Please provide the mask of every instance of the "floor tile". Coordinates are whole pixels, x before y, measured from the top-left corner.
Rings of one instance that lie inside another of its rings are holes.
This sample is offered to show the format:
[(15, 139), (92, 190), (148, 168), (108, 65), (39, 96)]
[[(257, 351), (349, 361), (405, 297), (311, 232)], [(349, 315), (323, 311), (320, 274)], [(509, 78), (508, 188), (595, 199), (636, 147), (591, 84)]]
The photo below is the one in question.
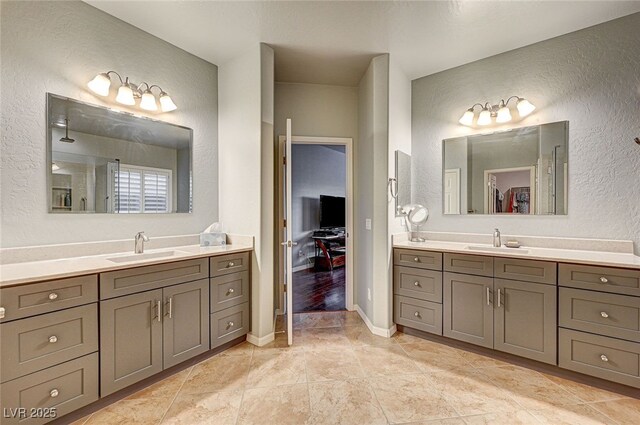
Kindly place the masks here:
[(324, 424), (347, 425), (356, 425), (365, 424), (370, 425), (387, 424), (387, 420), (373, 391), (366, 380), (352, 380), (348, 381), (335, 381), (309, 384), (309, 391), (311, 415), (308, 423), (315, 425)]
[(347, 311), (343, 313), (342, 324), (345, 327), (353, 326), (366, 325), (357, 311)]
[(533, 416), (537, 418), (540, 423), (547, 425), (598, 425), (600, 424), (615, 425), (615, 422), (587, 404), (582, 404), (578, 405), (573, 405), (557, 407), (550, 409), (529, 411)]
[(344, 314), (341, 312), (319, 312), (315, 313), (304, 313), (294, 314), (293, 319), (293, 323), (294, 329), (322, 328), (341, 327), (343, 322), (343, 318)]
[(412, 343), (416, 343), (426, 341), (425, 339), (421, 338), (401, 332), (397, 331), (391, 338), (401, 344)]
[(640, 400), (628, 398), (629, 399), (615, 400), (611, 401), (594, 403), (589, 405), (620, 424), (640, 424)]
[(479, 372), (471, 370), (472, 371), (450, 371), (426, 374), (433, 388), (441, 393), (461, 416), (484, 414), (494, 412), (510, 412), (522, 409), (523, 408), (510, 397), (494, 382)]
[(623, 395), (594, 387), (590, 386), (566, 379), (558, 377), (552, 375), (544, 374), (545, 377), (568, 391), (583, 401), (588, 402), (594, 402), (628, 398)]
[(252, 356), (255, 346), (250, 343), (245, 341), (230, 348), (218, 354), (221, 356)]
[(345, 333), (350, 342), (355, 346), (372, 345), (387, 345), (398, 344), (395, 339), (375, 335), (370, 331), (366, 325), (362, 324), (360, 325), (356, 325), (345, 327)]
[(413, 359), (422, 372), (434, 372), (459, 369), (464, 369), (471, 370), (472, 366), (458, 354), (457, 350), (443, 345), (427, 341), (421, 341), (405, 344), (401, 344), (401, 346), (408, 356)]
[(352, 349), (329, 349), (320, 348), (313, 350), (307, 350), (304, 354), (308, 381), (312, 382), (332, 380), (343, 380), (365, 377), (364, 372), (356, 356)]
[[(520, 410), (515, 412), (501, 413), (492, 413), (483, 415), (463, 417), (464, 421), (468, 425), (537, 425), (540, 423), (531, 414), (524, 410)], [(579, 423), (574, 425), (580, 425)]]
[(85, 424), (90, 425), (119, 425), (123, 424), (132, 425), (147, 425), (158, 424), (169, 407), (170, 401), (161, 402), (162, 399), (137, 399), (133, 400), (121, 400), (94, 413)]
[(506, 366), (510, 365), (509, 363), (483, 355), (468, 351), (457, 349), (456, 352), (460, 356), (475, 368), (490, 367), (502, 366)]
[(194, 367), (191, 373), (183, 385), (180, 392), (188, 394), (205, 393), (241, 389), (245, 386), (251, 363), (251, 356), (216, 356), (202, 362)]
[(375, 393), (389, 421), (393, 423), (403, 423), (457, 417), (458, 415), (452, 405), (446, 400), (442, 394), (433, 389), (427, 377), (421, 374), (400, 375), (378, 378), (370, 380)]
[(329, 346), (338, 347), (351, 347), (351, 343), (347, 337), (343, 328), (313, 328), (309, 329), (303, 329), (299, 341), (302, 346), (307, 347), (325, 347)]
[(127, 397), (126, 399), (155, 398), (168, 398), (173, 399), (182, 386), (191, 371), (192, 368), (188, 368), (151, 385)]
[(371, 346), (355, 347), (353, 350), (364, 371), (366, 376), (374, 377), (376, 376), (418, 373), (421, 371), (399, 345), (390, 345), (388, 346)]
[(237, 423), (239, 425), (249, 424), (262, 425), (270, 424), (287, 425), (298, 425), (306, 423), (309, 419), (310, 413), (309, 396), (307, 384), (297, 384), (295, 385), (286, 385), (275, 387), (249, 389), (244, 392), (243, 398)]
[(291, 352), (269, 353), (265, 354), (259, 353), (253, 355), (246, 385), (249, 388), (264, 387), (302, 383), (306, 383), (306, 373), (304, 352)]
[(525, 409), (531, 409), (540, 410), (558, 406), (582, 403), (581, 400), (564, 389), (548, 380), (541, 374), (535, 371), (515, 366), (505, 366), (501, 367), (490, 367), (478, 369), (497, 385), (504, 390), (509, 392), (509, 395)]
[(465, 425), (464, 419), (460, 418), (449, 418), (447, 419), (441, 419), (425, 421), (406, 423), (400, 425)]
[(169, 424), (176, 425), (183, 424), (196, 425), (201, 424), (224, 425), (228, 424), (231, 425), (235, 424), (241, 403), (243, 392), (242, 390), (211, 393), (189, 394), (182, 394), (178, 395), (165, 415), (162, 421), (162, 425)]

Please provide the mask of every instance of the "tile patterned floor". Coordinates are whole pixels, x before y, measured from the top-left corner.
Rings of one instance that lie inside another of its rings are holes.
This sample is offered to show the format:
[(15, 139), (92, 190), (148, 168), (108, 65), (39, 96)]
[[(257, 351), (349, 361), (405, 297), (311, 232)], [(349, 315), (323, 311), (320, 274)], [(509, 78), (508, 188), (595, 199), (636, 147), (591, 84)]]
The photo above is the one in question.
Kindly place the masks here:
[(640, 424), (640, 400), (626, 397), (400, 333), (391, 338), (383, 338), (371, 334), (356, 313), (348, 312), (298, 314), (294, 318), (295, 346), (288, 348), (284, 334), (279, 334), (275, 341), (262, 348), (243, 343), (111, 405), (73, 424), (261, 424), (430, 424), (434, 425), (517, 424), (587, 425), (594, 424)]

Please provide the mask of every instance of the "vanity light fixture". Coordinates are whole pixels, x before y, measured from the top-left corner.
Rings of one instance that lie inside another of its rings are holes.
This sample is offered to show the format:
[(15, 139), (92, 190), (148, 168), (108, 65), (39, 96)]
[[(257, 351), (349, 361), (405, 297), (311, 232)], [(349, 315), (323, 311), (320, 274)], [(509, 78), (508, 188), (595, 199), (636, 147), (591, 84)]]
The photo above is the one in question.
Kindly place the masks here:
[(495, 123), (505, 123), (513, 120), (511, 111), (508, 105), (511, 100), (516, 99), (516, 107), (520, 118), (523, 118), (535, 110), (535, 106), (525, 99), (518, 96), (511, 96), (506, 101), (502, 100), (496, 105), (486, 102), (484, 105), (480, 103), (474, 104), (471, 108), (467, 109), (459, 120), (459, 123), (466, 126), (472, 126), (475, 116), (475, 110), (476, 106), (480, 106), (480, 112), (477, 119), (476, 124), (480, 126), (490, 125), (495, 117)]
[(140, 99), (140, 108), (150, 111), (157, 111), (158, 107), (156, 97), (152, 91), (153, 88), (157, 88), (159, 92), (158, 97), (160, 104), (160, 108), (162, 112), (169, 112), (178, 108), (171, 98), (161, 87), (143, 82), (138, 85), (131, 82), (128, 77), (122, 78), (121, 75), (114, 71), (109, 71), (97, 74), (87, 85), (93, 92), (101, 96), (108, 96), (111, 83), (111, 75), (114, 74), (118, 77), (120, 84), (116, 98), (116, 102), (126, 105), (132, 106), (136, 104), (136, 99)]

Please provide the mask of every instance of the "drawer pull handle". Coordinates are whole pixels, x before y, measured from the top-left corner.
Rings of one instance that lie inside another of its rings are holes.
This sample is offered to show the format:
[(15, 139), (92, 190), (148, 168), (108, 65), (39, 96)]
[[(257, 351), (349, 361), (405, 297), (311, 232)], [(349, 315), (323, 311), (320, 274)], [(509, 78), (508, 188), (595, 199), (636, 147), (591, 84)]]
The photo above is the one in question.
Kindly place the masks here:
[(235, 263), (233, 262), (229, 262), (228, 265), (228, 267), (234, 267), (235, 265)]
[(414, 257), (414, 262), (419, 262), (420, 261), (419, 257)]
[(227, 323), (228, 327), (229, 328), (230, 328), (234, 326), (234, 322), (232, 321), (230, 321)]
[(56, 389), (52, 389), (50, 392), (50, 396), (53, 398), (57, 397), (59, 395), (59, 391)]
[(58, 298), (58, 294), (56, 293), (50, 293), (48, 297), (50, 301), (56, 300)]
[(418, 318), (420, 317), (420, 314), (417, 310), (414, 314), (414, 316)]
[(233, 294), (235, 292), (233, 288), (229, 288), (228, 293), (229, 294)]
[(172, 297), (169, 297), (168, 302), (168, 318), (171, 319), (172, 319)]
[(491, 296), (491, 292), (489, 287), (487, 285), (486, 290), (486, 300), (487, 306), (490, 306), (491, 304), (491, 299), (490, 301)]
[(6, 313), (6, 311), (4, 307), (0, 307), (0, 319), (4, 318)]
[(162, 318), (161, 317), (161, 301), (157, 300), (155, 304), (156, 314), (154, 318), (155, 319), (159, 322), (161, 322)]
[(57, 336), (53, 335), (48, 338), (49, 343), (56, 343), (58, 340)]
[(600, 359), (604, 362), (608, 362), (609, 360), (607, 356), (603, 354), (600, 357)]
[(608, 279), (607, 278), (603, 276), (604, 277), (600, 277), (600, 282), (604, 284), (608, 283)]
[(420, 285), (419, 281), (415, 281), (414, 284), (414, 286), (419, 287)]
[(501, 288), (499, 288), (497, 294), (497, 306), (500, 308), (502, 304), (502, 292)]
[(608, 318), (609, 317), (608, 313), (607, 313), (603, 311), (599, 313), (601, 314), (600, 315), (604, 318)]

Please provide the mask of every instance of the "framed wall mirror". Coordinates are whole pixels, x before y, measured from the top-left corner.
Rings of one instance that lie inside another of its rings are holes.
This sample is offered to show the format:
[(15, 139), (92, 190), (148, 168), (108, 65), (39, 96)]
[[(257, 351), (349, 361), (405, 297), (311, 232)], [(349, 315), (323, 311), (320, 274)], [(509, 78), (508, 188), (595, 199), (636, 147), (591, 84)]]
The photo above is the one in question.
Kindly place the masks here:
[(395, 150), (395, 169), (396, 173), (395, 178), (396, 190), (395, 205), (396, 217), (403, 216), (402, 207), (411, 204), (411, 155), (408, 154), (399, 150)]
[(492, 133), (451, 138), (443, 140), (443, 214), (553, 215), (567, 215), (568, 173), (568, 120)]
[(97, 106), (49, 93), (47, 97), (48, 147), (48, 204), (50, 213), (110, 213), (114, 214), (169, 213), (192, 213), (192, 129), (152, 119)]

